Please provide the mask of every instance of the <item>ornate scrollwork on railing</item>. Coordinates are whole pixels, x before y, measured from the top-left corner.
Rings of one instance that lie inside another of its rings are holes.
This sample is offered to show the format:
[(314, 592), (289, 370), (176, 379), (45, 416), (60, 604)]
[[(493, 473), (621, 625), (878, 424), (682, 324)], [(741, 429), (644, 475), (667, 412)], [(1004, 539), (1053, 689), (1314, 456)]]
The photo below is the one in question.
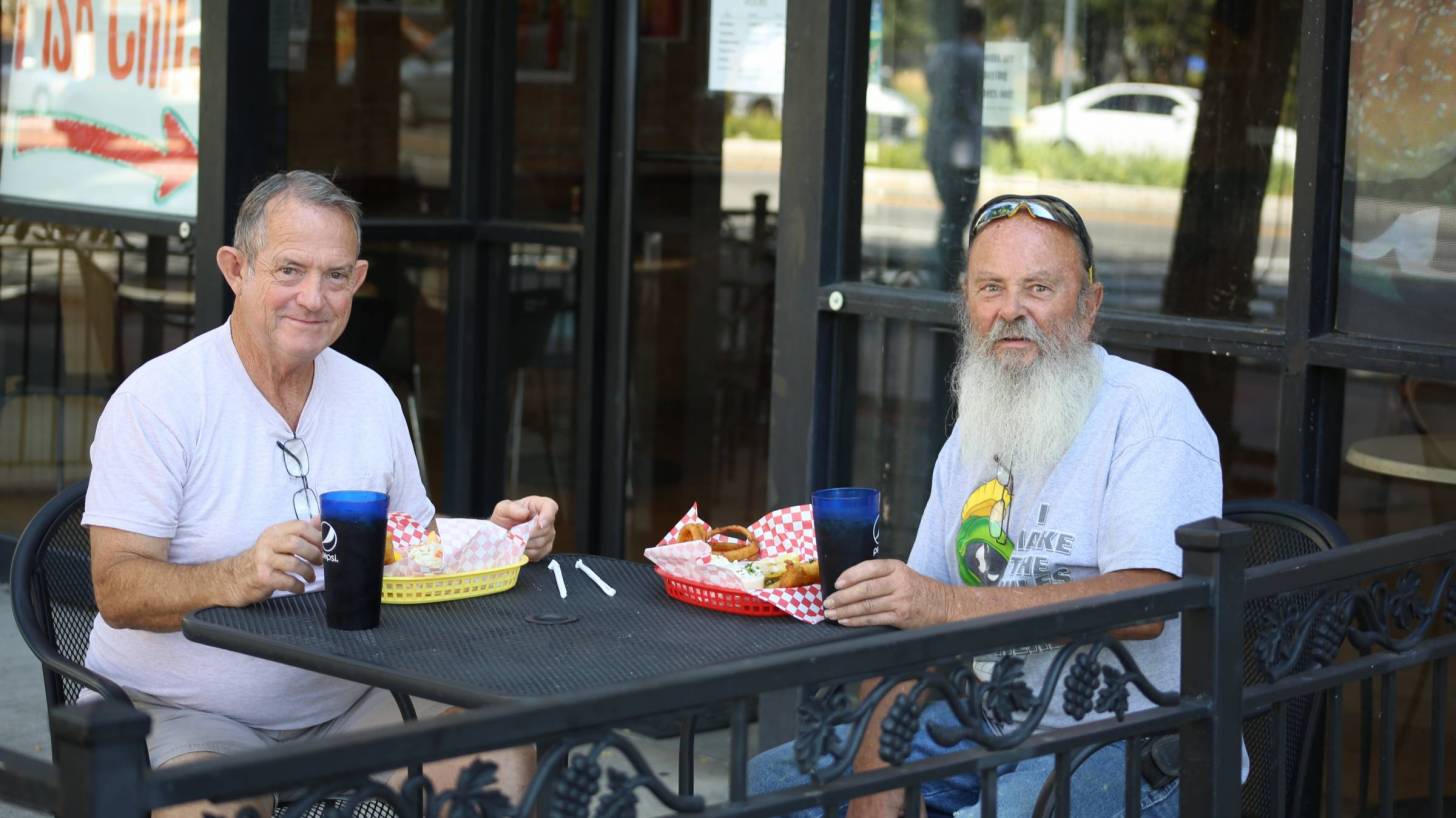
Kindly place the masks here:
[[(562, 741), (538, 761), (537, 770), (517, 807), (498, 787), (496, 763), (475, 760), (460, 772), (454, 787), (437, 792), (427, 776), (411, 776), (397, 790), (368, 778), (343, 787), (337, 782), (315, 788), (287, 807), (286, 818), (300, 818), (323, 804), (322, 818), (362, 818), (386, 815), (437, 818), (522, 818), (532, 815), (547, 790), (551, 794), (545, 814), (552, 818), (631, 818), (636, 815), (639, 790), (645, 788), (665, 806), (678, 813), (704, 811), (704, 800), (699, 796), (679, 796), (659, 779), (641, 753), (632, 743), (613, 731), (599, 736)], [(602, 792), (603, 754), (612, 749), (624, 755), (632, 771), (628, 773), (611, 767), (604, 768), (608, 786)], [(253, 808), (239, 809), (236, 818), (261, 818)]]
[[(1150, 683), (1126, 648), (1117, 640), (1101, 637), (1069, 642), (1052, 661), (1037, 693), (1025, 680), (1024, 658), (1007, 654), (996, 662), (987, 680), (978, 679), (970, 666), (961, 663), (949, 671), (930, 667), (918, 673), (883, 677), (856, 702), (843, 683), (819, 690), (800, 705), (800, 731), (795, 743), (795, 757), (800, 770), (820, 782), (832, 780), (849, 769), (876, 709), (887, 696), (909, 683), (910, 688), (896, 694), (881, 722), (879, 755), (887, 764), (900, 765), (907, 760), (923, 714), (931, 700), (943, 699), (957, 724), (933, 722), (925, 726), (934, 741), (947, 748), (967, 739), (991, 750), (1017, 746), (1038, 728), (1055, 696), (1056, 686), (1070, 660), (1063, 695), (1064, 710), (1078, 721), (1091, 712), (1112, 713), (1120, 720), (1127, 713), (1131, 685), (1156, 704), (1167, 706), (1179, 702), (1177, 691), (1162, 691)], [(1116, 665), (1098, 661), (1105, 651), (1115, 657)]]
[(1382, 578), (1363, 588), (1328, 589), (1317, 594), (1312, 601), (1304, 602), (1310, 591), (1294, 591), (1274, 597), (1258, 620), (1255, 653), (1259, 669), (1271, 683), (1307, 668), (1329, 666), (1347, 640), (1363, 655), (1378, 647), (1391, 652), (1402, 652), (1422, 641), (1439, 618), (1456, 625), (1456, 561), (1448, 565), (1428, 597), (1421, 593), (1421, 573), (1412, 567), (1390, 586)]

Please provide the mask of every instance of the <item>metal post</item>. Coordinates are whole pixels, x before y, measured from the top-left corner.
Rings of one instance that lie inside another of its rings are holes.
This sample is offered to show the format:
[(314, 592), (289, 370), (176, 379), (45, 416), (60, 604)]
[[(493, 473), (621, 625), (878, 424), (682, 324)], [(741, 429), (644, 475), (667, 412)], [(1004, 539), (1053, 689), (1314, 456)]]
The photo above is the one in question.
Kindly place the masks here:
[(144, 818), (149, 814), (144, 781), (150, 766), (145, 741), (151, 719), (132, 707), (112, 701), (98, 701), (89, 704), (51, 709), (50, 724), (55, 762), (59, 770), (58, 818), (91, 818), (95, 816), (115, 816), (119, 818)]
[(1077, 35), (1076, 18), (1076, 0), (1065, 0), (1064, 11), (1062, 54), (1063, 61), (1060, 84), (1060, 142), (1067, 143), (1069, 129), (1068, 120), (1069, 112), (1068, 99), (1071, 94), (1072, 68), (1075, 57), (1075, 40)]
[(1181, 696), (1185, 702), (1206, 702), (1211, 709), (1210, 718), (1195, 721), (1181, 728), (1181, 769), (1189, 772), (1180, 783), (1180, 814), (1185, 818), (1230, 817), (1239, 815), (1241, 782), (1242, 668), (1245, 551), (1250, 539), (1250, 529), (1226, 520), (1211, 518), (1180, 527), (1175, 534), (1177, 544), (1184, 550), (1184, 578), (1207, 578), (1213, 581), (1208, 606), (1187, 610), (1183, 615), (1181, 659)]

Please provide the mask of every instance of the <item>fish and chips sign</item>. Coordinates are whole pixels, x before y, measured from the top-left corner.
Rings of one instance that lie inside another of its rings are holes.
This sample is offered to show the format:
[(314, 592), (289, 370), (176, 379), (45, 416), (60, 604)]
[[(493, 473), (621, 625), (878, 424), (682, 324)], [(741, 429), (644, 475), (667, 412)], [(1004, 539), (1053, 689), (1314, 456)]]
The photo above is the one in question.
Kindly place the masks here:
[(200, 0), (17, 0), (14, 12), (13, 55), (4, 69), (8, 75), (7, 106), (3, 122), (3, 153), (0, 157), (0, 198), (36, 200), (64, 207), (134, 211), (144, 214), (190, 218), (196, 216), (198, 102), (200, 87)]

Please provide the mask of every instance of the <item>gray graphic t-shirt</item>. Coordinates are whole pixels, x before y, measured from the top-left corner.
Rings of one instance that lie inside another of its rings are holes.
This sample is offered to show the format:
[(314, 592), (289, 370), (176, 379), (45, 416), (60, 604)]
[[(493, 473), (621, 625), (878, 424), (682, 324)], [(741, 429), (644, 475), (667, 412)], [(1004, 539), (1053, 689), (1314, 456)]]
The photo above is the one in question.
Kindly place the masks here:
[[(1183, 385), (1166, 373), (1107, 354), (1097, 347), (1103, 377), (1085, 425), (1052, 472), (1043, 478), (1021, 476), (999, 463), (963, 463), (960, 435), (976, 433), (958, 423), (937, 458), (931, 492), (908, 563), (919, 573), (947, 583), (971, 586), (1032, 586), (1071, 582), (1119, 570), (1156, 569), (1181, 577), (1183, 556), (1173, 537), (1179, 525), (1221, 514), (1222, 488), (1217, 439)], [(1158, 639), (1126, 642), (1150, 682), (1164, 690), (1178, 688), (1180, 623), (1169, 620)], [(1011, 651), (1026, 656), (1026, 680), (1038, 694), (1056, 646), (1032, 643)], [(1049, 727), (1074, 723), (1064, 712), (1059, 689), (1042, 725)], [(1132, 691), (1130, 709), (1149, 707), (1147, 699)]]

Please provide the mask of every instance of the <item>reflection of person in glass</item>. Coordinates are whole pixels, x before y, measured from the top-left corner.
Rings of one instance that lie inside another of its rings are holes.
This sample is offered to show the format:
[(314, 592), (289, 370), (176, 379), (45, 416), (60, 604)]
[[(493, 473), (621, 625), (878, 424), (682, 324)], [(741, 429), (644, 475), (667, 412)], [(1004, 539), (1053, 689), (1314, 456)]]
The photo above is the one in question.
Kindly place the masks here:
[(984, 15), (979, 8), (963, 7), (958, 12), (958, 38), (938, 43), (931, 48), (926, 70), (927, 85), (932, 97), (925, 153), (942, 206), (937, 235), (938, 289), (947, 289), (955, 286), (963, 266), (963, 237), (976, 200), (980, 180), (984, 59), (983, 41)]

